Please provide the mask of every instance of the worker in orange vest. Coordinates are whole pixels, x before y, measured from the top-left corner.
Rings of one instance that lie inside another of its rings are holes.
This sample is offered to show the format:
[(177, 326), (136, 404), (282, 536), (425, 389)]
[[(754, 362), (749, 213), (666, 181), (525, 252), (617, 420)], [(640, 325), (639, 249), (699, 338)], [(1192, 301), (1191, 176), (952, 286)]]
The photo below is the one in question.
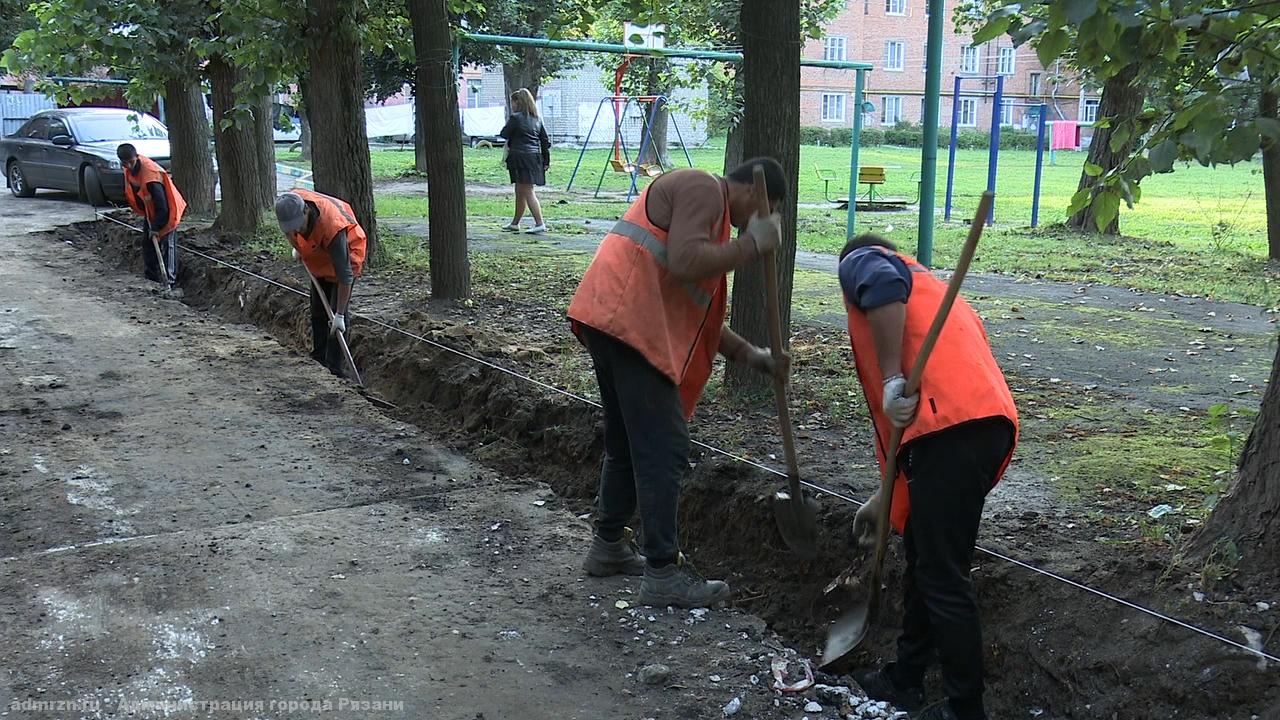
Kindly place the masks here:
[[(143, 253), (146, 279), (172, 286), (177, 279), (176, 229), (186, 209), (186, 202), (174, 185), (169, 173), (150, 158), (139, 155), (134, 145), (127, 143), (118, 146), (117, 155), (125, 174), (125, 198), (130, 207), (144, 219)], [(153, 239), (158, 243), (166, 267), (160, 268), (160, 261), (153, 246)]]
[[(688, 468), (690, 442), (687, 426), (718, 354), (771, 375), (787, 376), (790, 360), (776, 365), (768, 349), (754, 346), (724, 326), (727, 303), (726, 274), (777, 248), (781, 229), (776, 212), (760, 218), (753, 200), (753, 166), (763, 166), (772, 209), (787, 192), (787, 180), (780, 164), (769, 157), (746, 162), (722, 179), (699, 169), (680, 169), (663, 175), (651, 183), (604, 238), (568, 309), (574, 331), (593, 359), (604, 413), (604, 455), (594, 539), (583, 565), (588, 575), (642, 575), (639, 600), (654, 606), (709, 607), (728, 601), (732, 592), (725, 582), (703, 579), (681, 555), (677, 540), (677, 512), (681, 479)], [(639, 553), (626, 526), (638, 509), (642, 520), (644, 555)], [(730, 238), (733, 228), (741, 230), (736, 240)]]
[[(311, 283), (310, 293), (313, 342), (312, 358), (323, 364), (338, 377), (345, 377), (346, 372), (339, 344), (334, 336), (347, 330), (347, 315), (354, 282), (361, 274), (366, 255), (367, 235), (356, 220), (354, 210), (347, 202), (321, 193), (302, 189), (295, 189), (281, 195), (276, 202), (275, 211), (280, 227), (292, 245), (294, 259), (302, 261), (308, 271), (319, 283)], [(315, 284), (322, 289), (333, 315), (330, 319)]]
[[(891, 507), (891, 524), (902, 534), (905, 548), (904, 615), (896, 662), (853, 676), (872, 699), (887, 701), (902, 710), (917, 711), (924, 705), (923, 676), (935, 653), (940, 662), (947, 701), (930, 707), (919, 717), (931, 720), (985, 720), (981, 628), (970, 570), (985, 497), (1002, 476), (1011, 459), (1018, 433), (1018, 416), (1009, 388), (991, 351), (981, 319), (963, 299), (957, 298), (925, 368), (918, 393), (904, 398), (905, 381), (947, 289), (946, 284), (881, 237), (865, 234), (848, 241), (841, 254), (838, 274), (847, 308), (848, 326), (856, 368), (870, 411), (881, 468), (891, 427), (904, 428)], [(854, 538), (863, 549), (874, 547), (877, 517), (884, 499), (877, 493), (855, 514)]]

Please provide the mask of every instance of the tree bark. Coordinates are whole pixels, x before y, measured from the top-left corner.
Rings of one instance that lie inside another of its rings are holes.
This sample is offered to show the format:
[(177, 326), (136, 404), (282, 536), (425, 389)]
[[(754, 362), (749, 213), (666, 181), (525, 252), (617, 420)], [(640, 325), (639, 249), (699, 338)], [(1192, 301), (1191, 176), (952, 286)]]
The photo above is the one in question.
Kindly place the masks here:
[(426, 171), (428, 186), (428, 213), (431, 289), (433, 297), (439, 299), (461, 299), (470, 296), (470, 274), (467, 241), (465, 185), (457, 97), (457, 79), (452, 60), (452, 25), (449, 20), (447, 0), (409, 0), (408, 4), (413, 32), (417, 71), (417, 89), (416, 120), (426, 146)]
[[(1268, 249), (1268, 257), (1272, 260), (1280, 261), (1280, 140), (1264, 137), (1262, 144), (1262, 157), (1267, 225)], [(1274, 119), (1280, 119), (1280, 90), (1273, 81), (1265, 84), (1259, 100), (1259, 116)]]
[(536, 100), (538, 96), (541, 80), (544, 74), (544, 68), (542, 60), (542, 50), (538, 48), (519, 47), (514, 49), (521, 58), (517, 63), (503, 64), (503, 71), (505, 90), (508, 97), (518, 89), (523, 88), (528, 89)]
[(311, 162), (313, 158), (312, 143), (312, 133), (308, 114), (304, 106), (299, 109), (300, 131), (300, 136), (299, 140), (300, 146), (301, 160), (307, 162)]
[(414, 118), (415, 124), (414, 146), (415, 156), (415, 171), (420, 174), (425, 174), (427, 167), (427, 162), (428, 148), (424, 140), (425, 126), (422, 124), (421, 115), (417, 110), (417, 104), (420, 100), (415, 93), (415, 114)]
[[(1145, 98), (1145, 93), (1142, 87), (1136, 84), (1139, 67), (1135, 64), (1127, 66), (1116, 75), (1108, 79), (1104, 84), (1097, 113), (1098, 118), (1110, 118), (1114, 124), (1135, 118), (1141, 111)], [(1116, 153), (1109, 148), (1112, 129), (1095, 127), (1090, 146), (1087, 161), (1102, 168), (1103, 174), (1119, 166), (1131, 154), (1134, 144), (1141, 138), (1132, 136)], [(1088, 206), (1068, 219), (1066, 226), (1087, 232), (1097, 231), (1110, 235), (1119, 235), (1119, 212), (1106, 228), (1098, 228), (1092, 208)], [(1082, 172), (1078, 190), (1093, 187), (1100, 178)]]
[[(650, 128), (650, 143), (638, 162), (644, 164), (660, 164), (665, 168), (670, 168), (670, 161), (668, 149), (668, 135), (670, 115), (669, 106), (664, 102), (654, 115), (653, 122)], [(651, 58), (649, 67), (646, 88), (646, 93), (654, 96), (667, 94), (662, 82), (663, 61)]]
[(309, 95), (303, 99), (310, 110), (314, 144), (312, 170), (316, 191), (337, 197), (351, 204), (358, 220), (368, 236), (368, 256), (376, 263), (378, 252), (370, 158), (365, 122), (362, 60), (355, 0), (307, 0), (307, 12), (310, 68), (306, 89)]
[(744, 161), (743, 150), (743, 143), (742, 124), (740, 122), (733, 125), (729, 130), (726, 137), (726, 147), (725, 151), (723, 171), (726, 175), (738, 166)]
[(251, 233), (255, 231), (267, 207), (262, 201), (257, 175), (259, 171), (259, 148), (254, 120), (250, 117), (236, 117), (234, 113), (236, 103), (235, 84), (243, 78), (243, 72), (221, 56), (215, 55), (208, 60), (207, 69), (212, 91), (212, 104), (215, 146), (221, 195), (221, 204), (215, 224), (216, 228), (235, 233)]
[(263, 207), (273, 208), (277, 193), (277, 178), (275, 166), (274, 127), (274, 114), (273, 97), (268, 94), (259, 99), (254, 108), (254, 136), (256, 144), (257, 172), (256, 174), (258, 197)]
[(172, 78), (165, 82), (165, 95), (171, 154), (171, 170), (174, 184), (186, 201), (188, 213), (193, 216), (212, 216), (216, 210), (215, 195), (214, 170), (210, 145), (211, 141), (209, 122), (206, 115), (199, 82), (189, 78)]
[[(744, 0), (741, 9), (741, 34), (743, 45), (744, 103), (745, 111), (741, 125), (743, 158), (771, 156), (781, 163), (790, 184), (789, 192), (778, 207), (782, 217), (782, 239), (777, 251), (778, 287), (784, 343), (789, 345), (789, 327), (796, 244), (796, 187), (799, 165), (799, 115), (796, 110), (800, 102), (800, 20), (798, 3), (777, 3), (770, 0)], [(762, 264), (758, 261), (735, 271), (733, 286), (731, 328), (755, 345), (769, 345), (768, 319)], [(763, 392), (772, 385), (765, 376), (749, 369), (742, 363), (727, 363), (726, 386), (733, 392)]]
[(1193, 544), (1193, 555), (1204, 560), (1216, 556), (1219, 561), (1233, 553), (1225, 549), (1228, 542), (1233, 543), (1239, 556), (1238, 570), (1250, 575), (1273, 578), (1280, 574), (1280, 553), (1275, 552), (1280, 539), (1280, 349), (1279, 347), (1259, 413), (1240, 457), (1236, 480), (1211, 514)]

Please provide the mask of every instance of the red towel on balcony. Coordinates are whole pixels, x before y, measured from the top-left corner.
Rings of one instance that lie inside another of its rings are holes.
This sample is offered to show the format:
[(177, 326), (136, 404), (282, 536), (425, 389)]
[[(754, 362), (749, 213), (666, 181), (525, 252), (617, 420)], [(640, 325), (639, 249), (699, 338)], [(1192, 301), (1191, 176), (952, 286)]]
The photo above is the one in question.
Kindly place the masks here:
[(1073, 150), (1078, 150), (1080, 147), (1078, 123), (1074, 121), (1054, 121), (1051, 142), (1051, 149), (1056, 150), (1060, 149)]

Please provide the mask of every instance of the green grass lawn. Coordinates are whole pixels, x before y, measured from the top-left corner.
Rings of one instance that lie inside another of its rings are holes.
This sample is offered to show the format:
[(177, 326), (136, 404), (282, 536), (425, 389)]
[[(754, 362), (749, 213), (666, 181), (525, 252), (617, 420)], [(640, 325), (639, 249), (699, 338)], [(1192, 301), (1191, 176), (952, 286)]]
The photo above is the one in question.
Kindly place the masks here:
[[(1111, 239), (1068, 232), (1060, 226), (1080, 176), (1084, 153), (1058, 152), (1056, 165), (1044, 164), (1039, 230), (1029, 230), (1035, 155), (1032, 151), (1001, 151), (997, 184), (996, 227), (987, 233), (974, 267), (979, 270), (1078, 282), (1099, 282), (1162, 292), (1180, 292), (1267, 306), (1280, 305), (1280, 276), (1266, 268), (1265, 211), (1260, 163), (1254, 162), (1227, 167), (1180, 166), (1174, 173), (1147, 178), (1135, 210), (1121, 209), (1122, 238)], [(556, 148), (543, 197), (547, 220), (618, 217), (627, 205), (618, 194), (627, 191), (630, 176), (605, 169), (601, 200), (592, 197), (611, 152), (604, 148), (587, 151), (570, 193), (564, 192), (579, 156), (576, 149)], [(952, 265), (986, 179), (987, 151), (965, 149), (957, 152), (952, 223), (940, 219), (935, 227), (935, 265)], [(823, 204), (824, 190), (815, 168), (833, 177), (831, 197), (847, 196), (849, 148), (802, 146), (798, 198), (802, 204)], [(871, 146), (860, 151), (863, 165), (885, 165), (888, 182), (878, 190), (915, 201), (920, 149)], [(845, 236), (846, 212), (819, 206), (799, 209), (797, 242), (802, 250), (837, 253)], [(914, 209), (903, 212), (860, 213), (857, 231), (881, 233), (908, 251), (915, 251), (918, 222)], [(507, 185), (501, 149), (467, 149), (463, 151), (468, 183)], [(373, 150), (371, 160), (375, 179), (413, 178), (413, 150)], [(481, 227), (510, 217), (512, 196), (469, 193), (468, 214)], [(425, 218), (426, 198), (383, 194), (377, 199), (380, 215)], [(715, 172), (722, 168), (721, 147), (690, 150), (694, 165)], [(939, 149), (937, 207), (942, 210), (946, 184), (947, 150)], [(671, 158), (679, 167), (685, 164), (683, 152), (675, 148)], [(297, 162), (297, 154), (281, 154), (281, 161)]]

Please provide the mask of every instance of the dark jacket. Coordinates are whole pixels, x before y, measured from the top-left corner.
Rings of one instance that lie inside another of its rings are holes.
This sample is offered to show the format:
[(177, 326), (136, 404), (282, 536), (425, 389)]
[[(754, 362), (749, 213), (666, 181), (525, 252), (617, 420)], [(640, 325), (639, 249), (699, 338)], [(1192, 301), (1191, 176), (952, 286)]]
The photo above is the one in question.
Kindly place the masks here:
[(539, 118), (524, 112), (516, 112), (511, 115), (500, 134), (507, 141), (508, 153), (513, 154), (541, 154), (543, 166), (550, 166), (550, 142), (544, 126)]

